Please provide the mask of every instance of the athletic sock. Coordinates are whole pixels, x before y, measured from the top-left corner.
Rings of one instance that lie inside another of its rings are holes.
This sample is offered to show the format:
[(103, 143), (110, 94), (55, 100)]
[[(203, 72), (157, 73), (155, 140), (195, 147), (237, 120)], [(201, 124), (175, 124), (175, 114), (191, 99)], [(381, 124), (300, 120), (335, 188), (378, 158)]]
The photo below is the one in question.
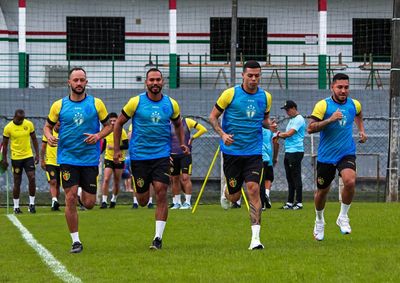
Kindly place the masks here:
[(158, 238), (162, 239), (162, 236), (165, 228), (166, 222), (167, 221), (164, 221), (156, 220), (156, 228), (155, 226), (156, 232), (155, 230), (155, 235), (154, 239), (158, 237)]
[(324, 221), (324, 209), (320, 210), (315, 210), (316, 212), (316, 221)]
[(240, 197), (238, 201), (235, 202), (239, 205), (241, 205), (242, 199), (242, 197)]
[(269, 189), (265, 189), (265, 193), (268, 198), (270, 195), (270, 190)]
[(102, 202), (108, 203), (107, 202), (107, 200), (108, 196), (106, 195), (102, 195)]
[(78, 187), (78, 189), (77, 193), (78, 197), (81, 197), (82, 193), (82, 188), (80, 187)]
[(58, 201), (57, 197), (52, 197), (52, 201), (54, 202), (58, 202)]
[(35, 203), (35, 196), (29, 196), (29, 203), (30, 205), (34, 205)]
[(191, 203), (191, 194), (185, 194), (185, 202), (189, 204)]
[(14, 209), (19, 208), (19, 199), (13, 199), (14, 207)]
[(79, 236), (79, 232), (73, 232), (75, 233), (70, 233), (72, 240), (73, 244), (75, 242), (80, 242)]
[(253, 225), (251, 226), (252, 234), (252, 240), (257, 239), (259, 239), (260, 229), (260, 225)]
[(133, 203), (138, 204), (137, 197), (133, 197)]
[(148, 204), (152, 203), (152, 197), (150, 197), (148, 203)]
[(339, 215), (341, 217), (347, 217), (348, 211), (351, 205), (352, 204), (347, 204), (349, 205), (342, 203), (341, 202), (341, 207)]
[(112, 194), (111, 202), (116, 202), (117, 200), (117, 195)]
[(175, 200), (175, 202), (173, 203), (181, 205), (181, 195), (179, 194), (174, 196)]

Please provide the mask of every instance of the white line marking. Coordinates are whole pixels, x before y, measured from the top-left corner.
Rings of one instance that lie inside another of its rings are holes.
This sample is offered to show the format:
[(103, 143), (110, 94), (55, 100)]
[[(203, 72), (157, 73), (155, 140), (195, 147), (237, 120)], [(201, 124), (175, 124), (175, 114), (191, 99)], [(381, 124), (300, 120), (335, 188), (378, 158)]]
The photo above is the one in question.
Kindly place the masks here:
[(20, 231), (22, 236), (27, 243), (37, 252), (40, 257), (50, 268), (53, 273), (58, 277), (65, 282), (71, 282), (82, 283), (81, 279), (68, 272), (65, 266), (60, 262), (43, 246), (36, 240), (33, 236), (14, 215), (6, 215), (9, 219)]

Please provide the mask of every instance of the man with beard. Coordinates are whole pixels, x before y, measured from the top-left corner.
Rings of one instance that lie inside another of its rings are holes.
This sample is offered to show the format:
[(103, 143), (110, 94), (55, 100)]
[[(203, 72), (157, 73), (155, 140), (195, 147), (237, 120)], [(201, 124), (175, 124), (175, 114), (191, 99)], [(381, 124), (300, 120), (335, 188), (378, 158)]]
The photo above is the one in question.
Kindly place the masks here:
[[(35, 164), (38, 164), (39, 160), (39, 153), (38, 144), (33, 123), (25, 118), (25, 112), (21, 109), (16, 109), (13, 120), (6, 125), (3, 132), (3, 143), (2, 160), (1, 164), (4, 169), (7, 169), (8, 165), (7, 159), (8, 145), (10, 141), (11, 160), (14, 183), (13, 191), (14, 213), (18, 214), (22, 213), (19, 206), (19, 200), (22, 177), (22, 172), (24, 169), (28, 178), (29, 186), (29, 202), (28, 211), (31, 213), (36, 213), (35, 204), (35, 194), (36, 190), (35, 175)], [(36, 155), (33, 157), (30, 140), (32, 140)]]
[(169, 174), (170, 170), (171, 137), (170, 128), (170, 120), (174, 124), (179, 140), (180, 146), (184, 154), (189, 154), (189, 148), (184, 142), (184, 133), (180, 117), (180, 112), (178, 103), (174, 100), (161, 92), (164, 82), (162, 74), (157, 68), (152, 68), (147, 71), (145, 83), (147, 91), (131, 98), (123, 108), (114, 127), (114, 162), (117, 162), (121, 157), (120, 145), (122, 126), (130, 119), (132, 119), (132, 135), (129, 146), (129, 152), (131, 164), (134, 188), (137, 194), (138, 203), (142, 206), (147, 205), (149, 198), (149, 187), (152, 183), (156, 195), (157, 203), (155, 214), (156, 223), (155, 228), (155, 235), (152, 243), (150, 249), (158, 250), (162, 248), (162, 238), (168, 214), (167, 195), (167, 190), (170, 180)]
[[(66, 205), (65, 210), (66, 221), (72, 238), (72, 246), (71, 253), (78, 253), (82, 251), (83, 247), (79, 238), (78, 229), (78, 216), (76, 207), (78, 199), (78, 186), (82, 188), (82, 193), (80, 200), (86, 208), (91, 209), (95, 204), (96, 198), (98, 167), (100, 155), (100, 145), (99, 141), (106, 136), (112, 131), (112, 127), (109, 121), (106, 108), (102, 100), (86, 94), (85, 88), (87, 83), (86, 73), (84, 69), (78, 67), (70, 70), (69, 75), (68, 84), (70, 88), (70, 95), (63, 98), (53, 103), (50, 110), (44, 129), (44, 135), (46, 136), (49, 146), (58, 146), (57, 155), (57, 161), (60, 166), (63, 187), (65, 192), (65, 201)], [(57, 121), (60, 121), (59, 138), (53, 136), (52, 130)], [(100, 121), (104, 126), (100, 131)]]
[(351, 234), (351, 228), (349, 222), (348, 211), (355, 193), (356, 171), (356, 146), (353, 137), (353, 121), (359, 130), (359, 142), (364, 143), (367, 139), (364, 129), (361, 105), (359, 101), (354, 99), (349, 98), (349, 78), (346, 74), (338, 73), (333, 78), (331, 88), (332, 96), (320, 101), (315, 106), (307, 130), (309, 134), (317, 132), (320, 132), (320, 142), (318, 147), (317, 170), (317, 189), (314, 195), (314, 200), (316, 213), (316, 217), (313, 234), (316, 240), (321, 241), (324, 239), (324, 210), (328, 192), (337, 170), (343, 180), (344, 186), (341, 196), (342, 199), (340, 212), (336, 222), (339, 227), (342, 234)]
[[(234, 87), (225, 90), (220, 96), (210, 114), (209, 118), (210, 122), (214, 129), (221, 137), (220, 144), (221, 150), (223, 154), (223, 168), (226, 180), (227, 188), (224, 192), (225, 196), (221, 197), (221, 204), (227, 209), (229, 202), (235, 202), (241, 197), (241, 189), (243, 182), (245, 182), (249, 200), (252, 237), (249, 250), (263, 249), (264, 247), (260, 241), (261, 208), (260, 191), (260, 182), (263, 165), (262, 160), (262, 144), (263, 140), (262, 129), (262, 125), (269, 127), (270, 123), (269, 119), (269, 115), (272, 99), (271, 94), (265, 91), (258, 86), (261, 78), (261, 67), (258, 62), (251, 60), (244, 64), (242, 73), (243, 83)], [(224, 113), (221, 126), (218, 119)]]

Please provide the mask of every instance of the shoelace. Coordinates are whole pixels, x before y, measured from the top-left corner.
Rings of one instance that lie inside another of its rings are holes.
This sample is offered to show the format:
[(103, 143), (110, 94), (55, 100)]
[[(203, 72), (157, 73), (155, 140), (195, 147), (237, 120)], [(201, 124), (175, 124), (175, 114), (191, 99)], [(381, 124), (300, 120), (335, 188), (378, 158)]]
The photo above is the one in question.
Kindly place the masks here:
[(349, 228), (350, 224), (349, 226), (349, 221), (350, 221), (348, 217), (344, 218), (340, 218), (340, 222), (341, 226), (346, 226), (344, 227)]

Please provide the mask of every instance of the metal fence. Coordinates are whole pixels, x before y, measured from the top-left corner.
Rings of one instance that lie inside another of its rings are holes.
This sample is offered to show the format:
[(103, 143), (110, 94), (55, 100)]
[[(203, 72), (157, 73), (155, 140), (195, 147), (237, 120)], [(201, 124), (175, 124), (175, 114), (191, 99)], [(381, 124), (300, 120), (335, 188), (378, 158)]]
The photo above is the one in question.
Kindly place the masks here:
[[(89, 75), (89, 87), (104, 89), (141, 88), (144, 83), (144, 77), (147, 70), (152, 67), (156, 67), (163, 71), (167, 87), (169, 82), (169, 54), (125, 54), (125, 60), (91, 61), (83, 61), (71, 60), (70, 54), (60, 53), (29, 53), (26, 58), (26, 87), (31, 88), (58, 88), (66, 86), (68, 70), (76, 66), (84, 67)], [(269, 89), (301, 90), (308, 89), (318, 89), (318, 55), (270, 55), (266, 54), (265, 61), (260, 61), (263, 75), (260, 83)], [(177, 87), (188, 89), (220, 89), (229, 86), (230, 66), (228, 61), (210, 61), (210, 54), (178, 54)], [(327, 56), (327, 85), (329, 85), (333, 75), (339, 72), (344, 72), (350, 75), (353, 89), (389, 89), (390, 63), (374, 63), (388, 58), (374, 58), (370, 56), (356, 61), (353, 56), (343, 56), (339, 54)], [(17, 53), (0, 53), (0, 87), (11, 88), (18, 88), (20, 78)], [(241, 81), (242, 63), (238, 62), (236, 70), (236, 81)], [(98, 56), (96, 53), (90, 56)]]

